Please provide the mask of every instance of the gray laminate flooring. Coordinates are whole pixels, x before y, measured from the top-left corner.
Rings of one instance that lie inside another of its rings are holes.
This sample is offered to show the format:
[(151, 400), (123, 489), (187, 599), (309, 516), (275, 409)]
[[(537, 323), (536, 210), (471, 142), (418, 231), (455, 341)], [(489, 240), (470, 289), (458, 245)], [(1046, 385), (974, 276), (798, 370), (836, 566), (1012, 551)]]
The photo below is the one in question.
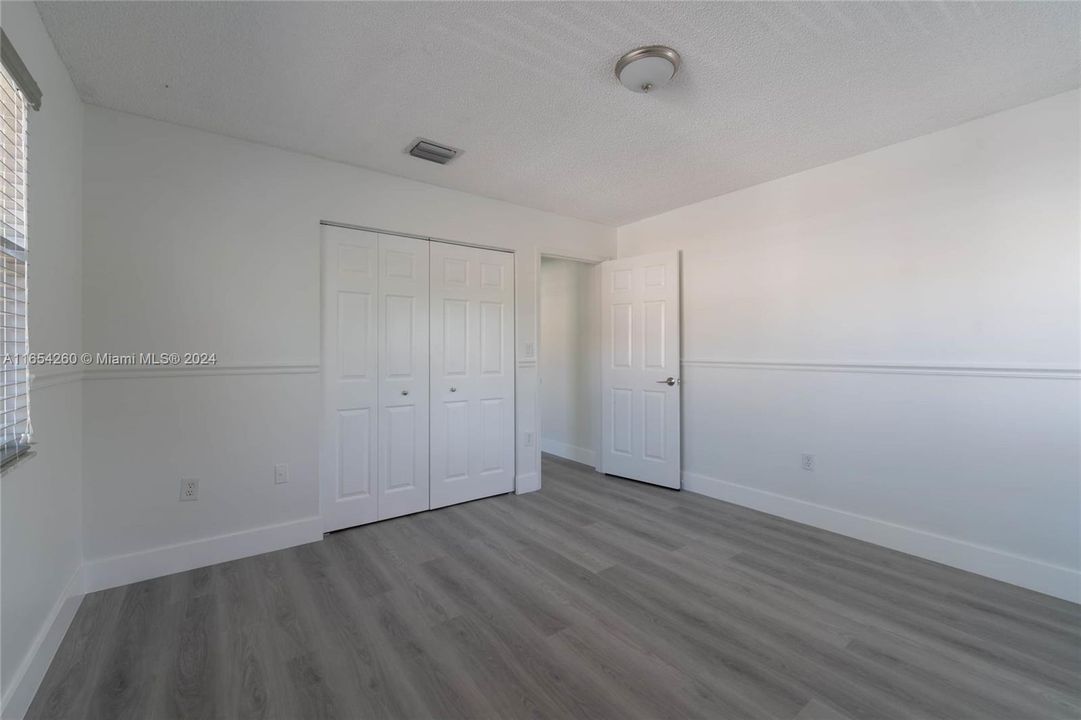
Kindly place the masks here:
[(331, 534), (324, 541), (87, 595), (36, 697), (28, 717), (151, 720), (157, 718), (796, 718), (803, 720), (850, 718), (1081, 718), (1081, 606), (707, 498), (598, 475), (581, 465), (546, 457), (541, 493), (498, 497)]

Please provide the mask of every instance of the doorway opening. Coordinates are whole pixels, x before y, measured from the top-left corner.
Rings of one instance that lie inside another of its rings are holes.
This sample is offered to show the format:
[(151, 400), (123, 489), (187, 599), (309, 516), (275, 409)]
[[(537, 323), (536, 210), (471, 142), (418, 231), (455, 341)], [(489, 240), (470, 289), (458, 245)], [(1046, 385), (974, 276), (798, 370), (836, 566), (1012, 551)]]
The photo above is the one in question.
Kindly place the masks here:
[(587, 261), (542, 255), (539, 270), (539, 385), (540, 447), (542, 452), (598, 468), (601, 435), (600, 403), (600, 340), (599, 265)]

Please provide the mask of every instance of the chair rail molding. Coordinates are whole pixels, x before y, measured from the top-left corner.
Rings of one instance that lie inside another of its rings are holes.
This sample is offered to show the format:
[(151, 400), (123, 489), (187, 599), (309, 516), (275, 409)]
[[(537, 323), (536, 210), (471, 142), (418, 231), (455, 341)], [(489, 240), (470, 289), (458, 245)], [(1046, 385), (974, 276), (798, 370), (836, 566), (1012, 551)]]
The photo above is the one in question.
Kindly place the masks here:
[(90, 380), (179, 377), (199, 377), (233, 375), (254, 375), (319, 374), (321, 367), (319, 361), (289, 361), (287, 362), (240, 362), (218, 363), (210, 365), (180, 365), (158, 366), (134, 365), (88, 367), (84, 372), (85, 379)]
[(31, 379), (30, 386), (32, 391), (80, 381), (84, 378), (84, 370), (81, 368), (61, 368), (63, 369), (53, 370), (37, 371), (31, 374)]
[(774, 360), (731, 360), (691, 358), (681, 360), (681, 366), (733, 370), (760, 370), (775, 371), (921, 375), (936, 375), (1061, 380), (1081, 380), (1081, 368), (1073, 368), (1049, 366), (997, 365), (955, 365), (900, 363), (778, 361)]

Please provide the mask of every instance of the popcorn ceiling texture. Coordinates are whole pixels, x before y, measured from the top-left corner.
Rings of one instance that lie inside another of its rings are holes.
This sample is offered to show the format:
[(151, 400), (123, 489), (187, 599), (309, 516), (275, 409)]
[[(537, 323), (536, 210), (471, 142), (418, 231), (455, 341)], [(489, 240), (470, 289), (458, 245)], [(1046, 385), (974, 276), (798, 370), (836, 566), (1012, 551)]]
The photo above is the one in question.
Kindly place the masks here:
[[(218, 3), (38, 3), (40, 14), (85, 102), (310, 154), (557, 213), (617, 225), (911, 138), (1079, 86), (1079, 3)], [(617, 83), (612, 68), (623, 51), (652, 42), (672, 45), (683, 55), (684, 67), (672, 84), (649, 97), (630, 93)], [(466, 150), (446, 168), (412, 158), (403, 151), (419, 135)]]

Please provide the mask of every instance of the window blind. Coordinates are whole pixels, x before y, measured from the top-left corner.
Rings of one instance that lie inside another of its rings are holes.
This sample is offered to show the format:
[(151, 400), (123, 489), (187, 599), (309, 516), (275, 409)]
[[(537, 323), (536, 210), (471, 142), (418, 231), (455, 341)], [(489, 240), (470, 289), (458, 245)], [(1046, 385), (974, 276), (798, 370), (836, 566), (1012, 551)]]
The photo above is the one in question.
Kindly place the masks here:
[(27, 302), (27, 238), (26, 215), (27, 180), (27, 127), (28, 101), (5, 64), (0, 75), (0, 217), (0, 361), (0, 465), (7, 463), (29, 449), (32, 430), (30, 420)]

